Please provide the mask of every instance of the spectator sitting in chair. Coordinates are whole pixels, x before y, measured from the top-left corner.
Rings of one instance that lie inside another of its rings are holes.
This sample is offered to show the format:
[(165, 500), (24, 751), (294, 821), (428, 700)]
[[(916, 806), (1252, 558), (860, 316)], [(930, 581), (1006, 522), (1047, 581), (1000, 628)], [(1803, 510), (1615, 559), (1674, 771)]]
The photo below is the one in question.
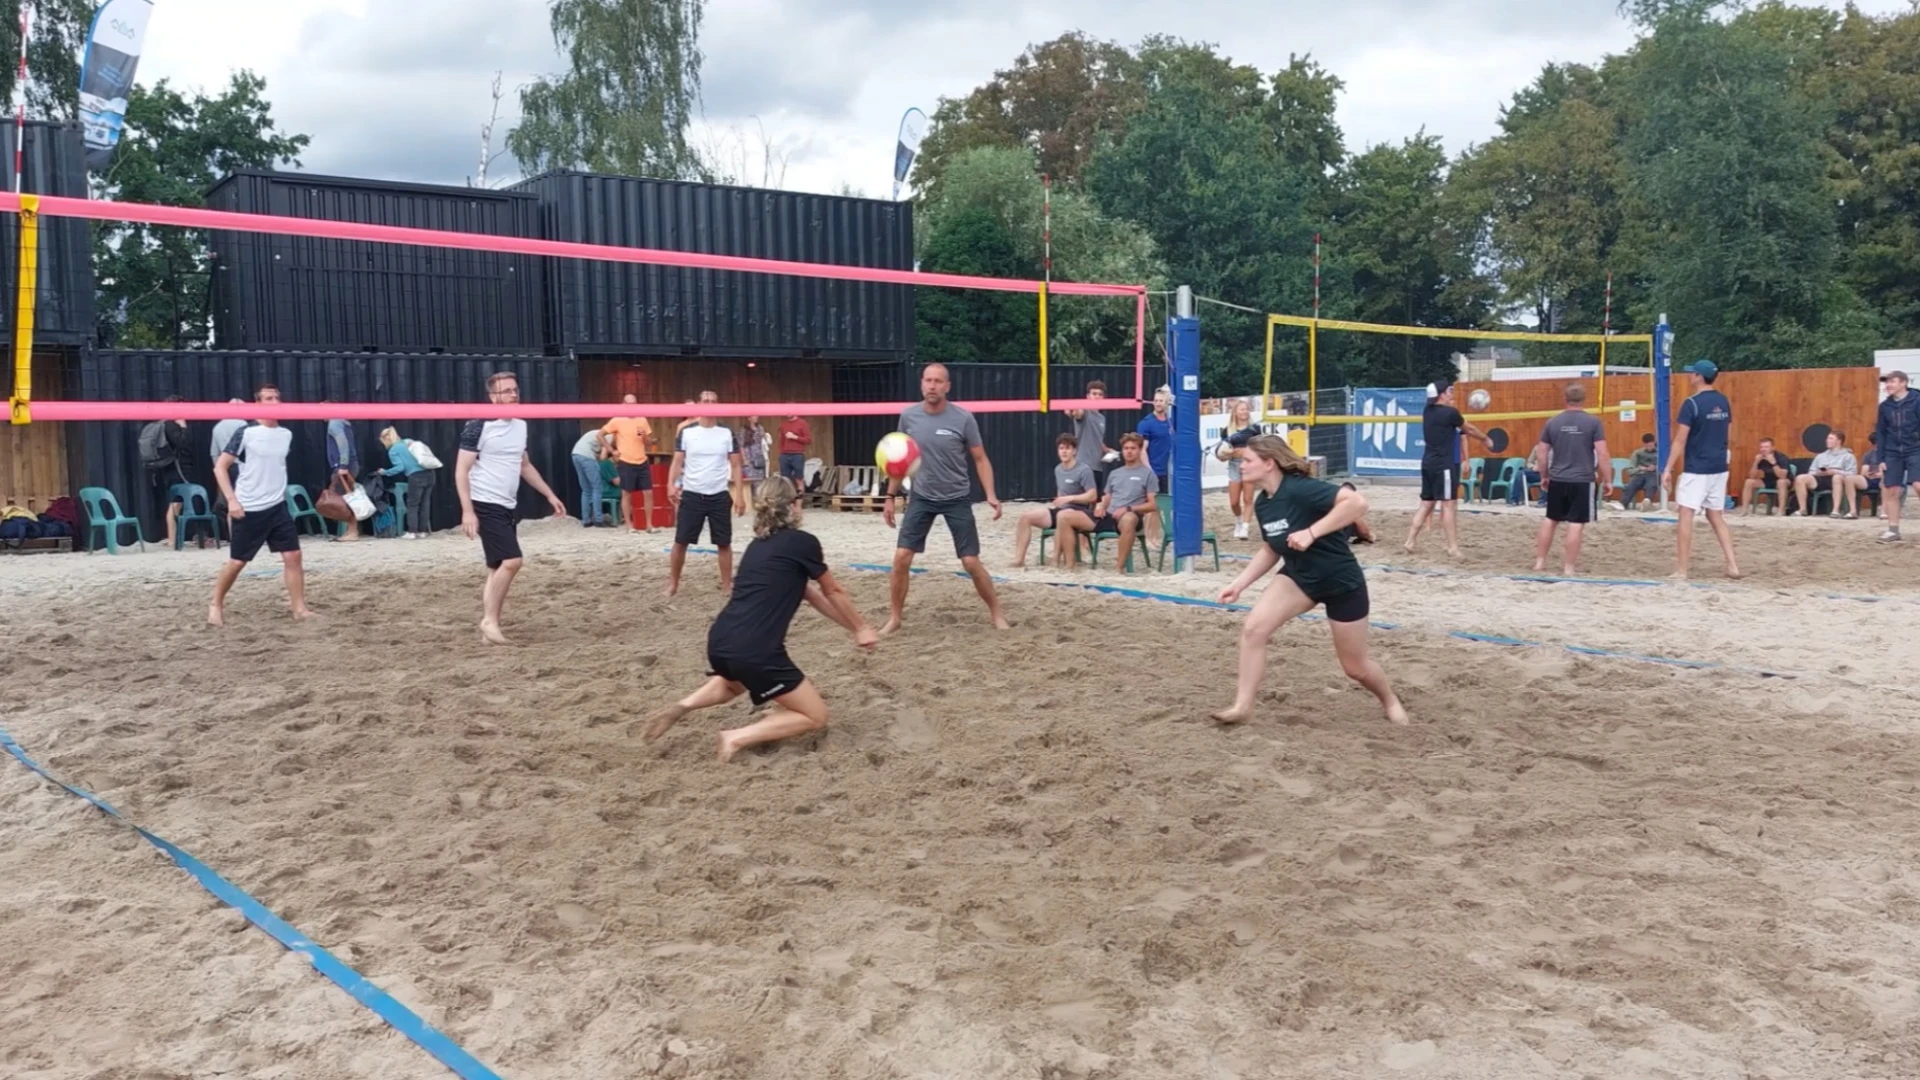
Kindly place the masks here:
[(1742, 516), (1752, 516), (1757, 493), (1761, 488), (1772, 488), (1784, 511), (1791, 515), (1790, 496), (1793, 490), (1791, 469), (1787, 456), (1776, 451), (1773, 439), (1760, 439), (1758, 452), (1751, 466), (1741, 495)]
[(1059, 464), (1055, 469), (1056, 497), (1050, 504), (1027, 511), (1019, 520), (1016, 532), (1014, 568), (1023, 570), (1032, 530), (1036, 528), (1055, 530), (1053, 540), (1056, 566), (1063, 570), (1071, 569), (1076, 561), (1078, 535), (1093, 532), (1093, 509), (1099, 498), (1093, 470), (1077, 458), (1078, 439), (1073, 434), (1061, 434), (1056, 441)]
[(1876, 432), (1868, 435), (1870, 449), (1862, 459), (1859, 472), (1847, 478), (1854, 492), (1853, 504), (1857, 513), (1863, 499), (1872, 498), (1876, 503), (1877, 517), (1885, 518), (1884, 496), (1881, 489), (1886, 469), (1884, 457), (1877, 447), (1878, 437)]
[(1851, 478), (1859, 473), (1855, 455), (1845, 447), (1845, 433), (1836, 430), (1829, 433), (1826, 440), (1827, 449), (1816, 457), (1807, 472), (1797, 477), (1794, 484), (1800, 510), (1805, 515), (1812, 516), (1814, 492), (1830, 492), (1833, 501), (1830, 518), (1856, 519), (1857, 515)]
[(1124, 570), (1135, 542), (1144, 536), (1146, 522), (1157, 513), (1157, 480), (1143, 459), (1145, 440), (1136, 433), (1129, 433), (1121, 438), (1122, 464), (1107, 477), (1105, 495), (1095, 511), (1094, 533), (1117, 532), (1119, 539), (1116, 569)]
[(1650, 507), (1658, 503), (1660, 477), (1656, 439), (1651, 432), (1642, 435), (1640, 448), (1633, 452), (1627, 474), (1627, 482), (1616, 508), (1623, 510), (1633, 509), (1639, 495), (1644, 492), (1647, 496)]

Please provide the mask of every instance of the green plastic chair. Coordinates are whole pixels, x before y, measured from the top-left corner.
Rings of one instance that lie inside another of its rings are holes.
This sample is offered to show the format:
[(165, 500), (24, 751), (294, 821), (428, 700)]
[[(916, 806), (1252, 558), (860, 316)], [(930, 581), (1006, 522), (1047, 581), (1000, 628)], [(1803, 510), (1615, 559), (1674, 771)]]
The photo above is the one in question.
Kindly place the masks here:
[(1631, 467), (1631, 462), (1630, 458), (1613, 457), (1611, 461), (1611, 476), (1612, 488), (1623, 497), (1628, 479), (1627, 474)]
[(1487, 488), (1487, 497), (1490, 501), (1496, 493), (1506, 498), (1511, 498), (1511, 487), (1516, 483), (1525, 483), (1526, 459), (1517, 457), (1506, 458), (1497, 477)]
[[(1056, 528), (1048, 527), (1041, 530), (1039, 539), (1041, 546), (1039, 554), (1039, 564), (1043, 566), (1047, 564), (1047, 554), (1050, 547), (1050, 543), (1056, 532)], [(1079, 551), (1089, 543), (1087, 534), (1077, 534), (1074, 555), (1074, 564), (1078, 565), (1081, 560)]]
[(1479, 500), (1484, 474), (1485, 458), (1469, 458), (1459, 481), (1464, 489), (1465, 501), (1471, 503)]
[(619, 486), (616, 462), (612, 458), (600, 459), (600, 467), (602, 479), (601, 511), (610, 517), (616, 526), (625, 524), (625, 493)]
[(1793, 481), (1799, 472), (1793, 462), (1789, 461), (1785, 463), (1788, 475), (1785, 483), (1769, 482), (1778, 486), (1765, 486), (1756, 491), (1752, 503), (1757, 509), (1761, 499), (1769, 497), (1773, 500), (1767, 507), (1767, 512), (1771, 517), (1777, 509), (1784, 505), (1783, 490), (1790, 492), (1793, 486)]
[(183, 507), (176, 521), (175, 536), (175, 550), (181, 550), (194, 523), (205, 523), (216, 545), (221, 539), (219, 519), (212, 513), (211, 503), (208, 492), (200, 484), (174, 484), (169, 490), (169, 501), (179, 500)]
[(318, 513), (308, 492), (302, 485), (291, 484), (286, 488), (285, 497), (297, 531), (303, 535), (307, 534), (303, 523), (310, 520), (313, 525), (313, 535), (330, 535), (326, 519)]
[[(1140, 531), (1136, 533), (1136, 543), (1129, 553), (1123, 572), (1129, 574), (1134, 573), (1134, 557), (1136, 552), (1149, 569), (1154, 568), (1153, 554), (1147, 540), (1143, 521)], [(1099, 552), (1101, 544), (1108, 541), (1118, 543), (1121, 534), (1116, 531), (1100, 531), (1092, 534), (1090, 539), (1091, 551), (1091, 563), (1097, 568), (1099, 560)]]
[[(1159, 552), (1160, 568), (1163, 572), (1167, 565), (1168, 550), (1174, 543), (1171, 533), (1171, 524), (1173, 520), (1172, 498), (1170, 494), (1162, 494), (1155, 496), (1162, 525), (1163, 539)], [(1201, 543), (1212, 548), (1214, 567), (1217, 573), (1220, 569), (1220, 553), (1216, 534), (1211, 530), (1202, 532)]]
[(88, 487), (80, 489), (79, 496), (87, 516), (87, 538), (89, 555), (95, 550), (93, 535), (96, 530), (103, 531), (106, 546), (110, 554), (119, 554), (118, 537), (122, 529), (131, 528), (141, 551), (145, 551), (145, 540), (138, 520), (124, 515), (111, 491), (101, 487)]

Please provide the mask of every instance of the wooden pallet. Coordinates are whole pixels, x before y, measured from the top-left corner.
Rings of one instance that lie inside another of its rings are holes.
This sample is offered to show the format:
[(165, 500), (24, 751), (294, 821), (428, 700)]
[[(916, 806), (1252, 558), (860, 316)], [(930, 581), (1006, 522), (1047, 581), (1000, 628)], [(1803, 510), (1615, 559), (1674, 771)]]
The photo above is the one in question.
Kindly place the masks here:
[(22, 555), (69, 553), (73, 550), (71, 537), (50, 537), (20, 541), (17, 546), (12, 542), (0, 542), (0, 553)]

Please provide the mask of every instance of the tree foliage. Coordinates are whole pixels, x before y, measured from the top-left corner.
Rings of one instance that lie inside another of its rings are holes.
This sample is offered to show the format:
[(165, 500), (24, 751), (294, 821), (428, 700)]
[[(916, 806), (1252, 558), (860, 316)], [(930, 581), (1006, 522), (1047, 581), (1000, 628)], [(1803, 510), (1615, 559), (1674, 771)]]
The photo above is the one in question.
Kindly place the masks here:
[[(96, 6), (94, 0), (37, 0), (31, 5), (28, 110), (32, 119), (71, 120), (77, 118), (81, 61)], [(0, 0), (0, 101), (11, 102), (17, 80), (17, 61), (19, 54), (19, 17), (21, 0)]]
[(507, 137), (507, 146), (528, 172), (567, 168), (671, 179), (700, 179), (706, 176), (698, 154), (688, 145), (687, 131), (700, 90), (701, 53), (697, 42), (705, 0), (551, 0), (551, 29), (556, 42), (568, 55), (570, 69), (562, 76), (540, 79), (519, 91), (523, 118)]
[[(124, 131), (107, 172), (94, 180), (96, 197), (187, 207), (203, 207), (205, 193), (221, 177), (237, 169), (296, 165), (309, 137), (281, 132), (274, 124), (262, 77), (241, 70), (219, 94), (182, 93), (164, 80), (150, 87), (136, 86), (130, 96)], [(185, 348), (207, 344), (208, 251), (205, 232), (114, 222), (102, 222), (97, 232), (94, 253), (101, 342), (131, 348)]]

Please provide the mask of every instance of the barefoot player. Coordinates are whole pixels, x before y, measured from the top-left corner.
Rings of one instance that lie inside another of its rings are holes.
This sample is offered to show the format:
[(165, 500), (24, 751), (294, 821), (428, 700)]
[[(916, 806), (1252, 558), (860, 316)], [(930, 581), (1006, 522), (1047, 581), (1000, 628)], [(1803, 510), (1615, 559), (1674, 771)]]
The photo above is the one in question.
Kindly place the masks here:
[(1458, 487), (1461, 476), (1459, 465), (1459, 438), (1462, 433), (1491, 450), (1489, 439), (1479, 428), (1467, 422), (1456, 407), (1454, 389), (1450, 381), (1433, 387), (1438, 392), (1428, 400), (1423, 415), (1424, 450), (1423, 454), (1421, 502), (1403, 549), (1407, 554), (1414, 554), (1419, 536), (1428, 526), (1437, 504), (1449, 557), (1461, 557), (1458, 538)]
[[(484, 639), (495, 644), (508, 645), (500, 624), (508, 592), (524, 562), (517, 538), (516, 510), (520, 485), (523, 480), (548, 500), (556, 517), (566, 519), (566, 508), (532, 464), (527, 453), (528, 428), (522, 419), (470, 420), (462, 429), (454, 481), (462, 508), (462, 528), (468, 538), (480, 540), (489, 575), (483, 591), (483, 616), (479, 626)], [(520, 404), (517, 376), (509, 370), (489, 375), (485, 384), (492, 405), (508, 407)]]
[[(314, 615), (305, 605), (303, 564), (298, 531), (285, 503), (287, 484), (286, 461), (292, 445), (292, 433), (272, 418), (234, 429), (214, 464), (214, 478), (225, 499), (230, 519), (231, 541), (228, 561), (218, 576), (208, 615), (210, 625), (224, 626), (224, 601), (236, 580), (263, 545), (282, 557), (285, 583), (294, 620), (306, 620)], [(280, 405), (280, 392), (271, 384), (259, 387), (255, 401), (268, 405)], [(237, 481), (232, 470), (238, 462)]]
[(828, 721), (828, 707), (814, 683), (791, 662), (785, 647), (791, 621), (803, 599), (851, 632), (858, 647), (871, 648), (879, 641), (826, 566), (819, 539), (802, 529), (803, 503), (793, 484), (782, 476), (761, 483), (755, 505), (755, 540), (745, 551), (729, 602), (710, 627), (707, 648), (710, 677), (700, 689), (648, 718), (644, 738), (653, 742), (690, 712), (731, 702), (745, 692), (755, 707), (771, 702), (775, 707), (755, 723), (720, 734), (719, 757), (724, 763), (743, 748), (824, 729)]
[[(914, 440), (920, 451), (920, 466), (900, 524), (890, 583), (891, 599), (890, 618), (881, 632), (884, 636), (898, 630), (902, 622), (914, 557), (924, 551), (934, 519), (944, 517), (957, 554), (998, 630), (1009, 629), (993, 581), (980, 559), (980, 542), (972, 508), (969, 457), (978, 473), (994, 521), (1001, 519), (1002, 505), (996, 494), (993, 470), (982, 443), (977, 423), (968, 411), (948, 401), (951, 383), (947, 366), (937, 363), (926, 366), (922, 376), (923, 401), (902, 411), (898, 429)], [(890, 478), (883, 520), (890, 527), (895, 526), (901, 479)]]
[(1249, 439), (1242, 450), (1241, 475), (1255, 490), (1254, 511), (1265, 543), (1246, 570), (1219, 596), (1222, 603), (1235, 603), (1245, 590), (1284, 561), (1248, 614), (1241, 636), (1235, 702), (1212, 716), (1218, 722), (1235, 725), (1251, 719), (1271, 637), (1284, 624), (1324, 603), (1336, 653), (1346, 674), (1375, 695), (1391, 723), (1405, 725), (1409, 718), (1381, 668), (1368, 653), (1369, 596), (1362, 568), (1351, 552), (1344, 529), (1363, 517), (1368, 504), (1356, 490), (1338, 488), (1312, 477), (1308, 465), (1279, 436), (1263, 435)]

